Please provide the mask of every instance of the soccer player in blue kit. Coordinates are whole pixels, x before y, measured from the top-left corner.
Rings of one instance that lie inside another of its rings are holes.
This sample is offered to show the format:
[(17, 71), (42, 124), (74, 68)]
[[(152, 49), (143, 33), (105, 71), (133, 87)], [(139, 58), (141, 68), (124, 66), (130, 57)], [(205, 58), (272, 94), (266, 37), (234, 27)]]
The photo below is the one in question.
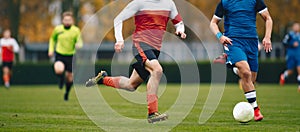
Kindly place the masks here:
[(296, 67), (297, 67), (298, 77), (297, 76), (298, 84), (298, 92), (300, 92), (300, 44), (300, 24), (298, 23), (294, 23), (291, 31), (287, 34), (283, 40), (283, 44), (285, 45), (286, 49), (286, 60), (287, 70), (283, 72), (280, 76), (280, 85), (284, 85), (286, 78), (293, 73), (293, 69)]
[[(254, 110), (254, 117), (255, 121), (261, 121), (263, 118), (256, 100), (256, 91), (252, 81), (257, 76), (258, 68), (258, 45), (259, 41), (256, 29), (256, 14), (259, 13), (265, 21), (266, 28), (265, 31), (265, 36), (262, 42), (265, 52), (271, 52), (272, 48), (271, 37), (273, 22), (268, 10), (268, 9), (263, 0), (221, 0), (217, 7), (214, 15), (211, 21), (210, 27), (212, 31), (224, 46), (225, 52), (228, 55), (226, 63), (229, 66), (233, 67), (237, 67), (239, 71), (239, 75), (241, 79), (243, 89), (245, 93), (245, 96), (249, 103), (253, 106)], [(221, 33), (218, 24), (224, 16), (224, 22), (225, 34)]]

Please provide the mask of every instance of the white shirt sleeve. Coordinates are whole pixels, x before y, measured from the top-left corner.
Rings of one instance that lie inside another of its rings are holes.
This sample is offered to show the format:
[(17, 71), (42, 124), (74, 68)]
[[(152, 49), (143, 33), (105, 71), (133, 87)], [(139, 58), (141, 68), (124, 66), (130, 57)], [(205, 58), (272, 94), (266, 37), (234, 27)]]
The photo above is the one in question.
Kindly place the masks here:
[(170, 17), (171, 19), (175, 19), (178, 14), (179, 14), (175, 4), (174, 1), (171, 1), (171, 10)]
[(12, 39), (13, 50), (15, 53), (19, 52), (19, 48), (20, 49), (18, 44), (16, 40), (14, 39)]
[[(180, 14), (179, 14), (175, 4), (172, 0), (171, 7), (171, 11), (170, 16), (169, 16), (172, 20), (180, 18), (181, 19), (181, 18)], [(182, 20), (180, 20), (180, 21), (173, 26), (176, 28), (176, 32), (185, 32), (185, 28), (184, 24)], [(178, 20), (174, 20), (176, 21)]]
[(124, 21), (133, 16), (138, 12), (140, 8), (140, 4), (139, 4), (138, 0), (134, 0), (128, 4), (114, 20), (114, 32), (116, 40), (117, 41), (124, 41), (122, 33), (123, 21)]

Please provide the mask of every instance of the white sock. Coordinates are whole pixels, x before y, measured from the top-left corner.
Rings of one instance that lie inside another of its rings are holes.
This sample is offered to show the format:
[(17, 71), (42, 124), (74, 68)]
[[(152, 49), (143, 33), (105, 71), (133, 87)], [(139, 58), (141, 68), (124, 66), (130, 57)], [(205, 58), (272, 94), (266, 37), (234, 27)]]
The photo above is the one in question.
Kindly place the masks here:
[(298, 82), (299, 87), (300, 85), (300, 76), (299, 74), (297, 78)]
[(288, 71), (285, 71), (284, 73), (284, 77), (287, 78), (288, 76)]
[(252, 106), (253, 108), (257, 108), (258, 106), (256, 99), (256, 91), (255, 90), (250, 92), (245, 93), (245, 96), (248, 101)]

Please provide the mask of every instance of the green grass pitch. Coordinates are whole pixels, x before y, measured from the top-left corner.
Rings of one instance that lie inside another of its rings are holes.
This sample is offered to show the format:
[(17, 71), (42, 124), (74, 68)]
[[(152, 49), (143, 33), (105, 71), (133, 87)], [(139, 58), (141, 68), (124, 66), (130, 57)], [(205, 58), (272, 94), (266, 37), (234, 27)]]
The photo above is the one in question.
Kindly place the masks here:
[[(63, 90), (59, 90), (57, 86), (49, 85), (44, 86), (13, 86), (8, 90), (2, 87), (0, 89), (0, 131), (103, 131), (92, 122), (85, 114), (80, 106), (73, 88), (69, 102), (63, 101)], [(195, 105), (187, 117), (179, 125), (172, 129), (172, 131), (259, 131), (300, 131), (300, 93), (297, 93), (297, 88), (296, 84), (282, 87), (276, 84), (260, 84), (257, 89), (258, 96), (258, 100), (261, 106), (265, 119), (261, 122), (251, 122), (246, 125), (242, 125), (234, 120), (232, 116), (232, 110), (234, 105), (241, 101), (245, 101), (244, 96), (239, 88), (237, 84), (227, 84), (220, 104), (214, 114), (206, 124), (202, 125), (198, 125), (198, 119), (209, 89), (209, 84), (201, 84), (198, 98)], [(125, 100), (119, 95), (115, 89), (100, 86), (100, 90), (111, 107), (121, 114), (131, 118), (146, 119), (146, 105), (136, 105)], [(174, 101), (178, 94), (179, 84), (168, 84), (165, 92), (159, 100), (159, 107), (162, 112), (166, 111)], [(138, 90), (142, 91), (146, 90), (145, 86), (141, 86)]]

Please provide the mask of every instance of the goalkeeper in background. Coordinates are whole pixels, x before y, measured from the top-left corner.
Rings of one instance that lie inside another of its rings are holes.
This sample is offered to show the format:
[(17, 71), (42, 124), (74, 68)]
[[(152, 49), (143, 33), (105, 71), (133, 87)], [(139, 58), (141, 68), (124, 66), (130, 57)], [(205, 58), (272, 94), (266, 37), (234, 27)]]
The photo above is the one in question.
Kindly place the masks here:
[(49, 41), (51, 41), (49, 43), (48, 56), (51, 57), (55, 56), (54, 70), (59, 79), (59, 88), (62, 89), (64, 85), (65, 82), (66, 86), (66, 91), (64, 95), (64, 100), (67, 101), (68, 99), (69, 93), (73, 84), (73, 80), (72, 65), (73, 56), (78, 48), (81, 48), (83, 45), (81, 37), (80, 29), (74, 25), (73, 13), (69, 12), (64, 12), (63, 15), (62, 21), (62, 25), (58, 25), (54, 30)]

